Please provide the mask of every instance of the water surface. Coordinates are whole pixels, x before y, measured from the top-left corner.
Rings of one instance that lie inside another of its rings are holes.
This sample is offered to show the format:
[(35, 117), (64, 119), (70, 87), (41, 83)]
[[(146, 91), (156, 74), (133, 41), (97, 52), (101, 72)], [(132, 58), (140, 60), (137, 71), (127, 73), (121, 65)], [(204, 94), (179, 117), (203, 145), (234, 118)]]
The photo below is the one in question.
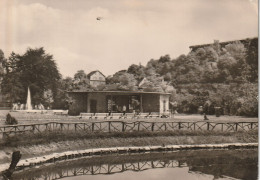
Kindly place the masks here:
[(223, 179), (233, 179), (256, 180), (258, 170), (257, 166), (258, 162), (258, 153), (257, 149), (241, 149), (239, 150), (204, 150), (182, 151), (167, 153), (148, 153), (105, 155), (86, 158), (77, 159), (63, 162), (59, 162), (54, 164), (37, 168), (26, 169), (15, 173), (12, 179), (53, 179), (76, 180), (81, 180), (85, 179), (92, 180), (122, 180), (134, 180), (138, 179), (147, 180), (170, 180), (174, 179), (193, 180), (200, 179), (204, 180)]

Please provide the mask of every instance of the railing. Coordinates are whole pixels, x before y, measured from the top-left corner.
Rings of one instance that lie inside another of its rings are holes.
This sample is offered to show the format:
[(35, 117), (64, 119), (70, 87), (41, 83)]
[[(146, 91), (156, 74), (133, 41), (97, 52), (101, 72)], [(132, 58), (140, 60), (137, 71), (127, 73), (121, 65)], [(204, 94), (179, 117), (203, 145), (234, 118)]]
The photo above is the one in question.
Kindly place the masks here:
[(198, 130), (205, 131), (215, 131), (228, 132), (243, 131), (258, 130), (258, 122), (229, 122), (231, 123), (223, 122), (207, 122), (203, 121), (193, 122), (155, 122), (137, 121), (133, 122), (117, 121), (99, 121), (95, 122), (76, 122), (72, 123), (58, 122), (52, 122), (37, 124), (28, 124), (16, 125), (0, 126), (0, 138), (7, 136), (19, 133), (31, 132), (32, 133), (39, 133), (47, 131), (51, 132), (54, 131), (73, 131), (96, 132), (122, 132), (145, 131), (151, 131), (155, 132), (164, 131), (187, 130), (194, 131)]

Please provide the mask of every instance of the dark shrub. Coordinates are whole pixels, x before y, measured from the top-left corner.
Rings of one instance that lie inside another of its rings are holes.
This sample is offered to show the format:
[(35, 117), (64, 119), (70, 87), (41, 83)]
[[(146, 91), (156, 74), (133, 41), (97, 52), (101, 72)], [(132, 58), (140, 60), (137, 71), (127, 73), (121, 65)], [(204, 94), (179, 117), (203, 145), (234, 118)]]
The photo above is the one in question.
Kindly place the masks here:
[(16, 118), (13, 117), (8, 113), (6, 117), (6, 119), (5, 124), (8, 125), (14, 125), (19, 123), (17, 121)]

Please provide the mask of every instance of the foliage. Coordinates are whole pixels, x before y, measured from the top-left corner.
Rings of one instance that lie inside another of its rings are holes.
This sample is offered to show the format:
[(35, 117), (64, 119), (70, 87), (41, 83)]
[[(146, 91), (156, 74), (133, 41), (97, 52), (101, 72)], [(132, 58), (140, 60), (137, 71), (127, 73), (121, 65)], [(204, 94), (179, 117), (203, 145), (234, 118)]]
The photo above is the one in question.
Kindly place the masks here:
[(12, 53), (8, 59), (5, 59), (3, 63), (2, 63), (6, 73), (4, 74), (2, 84), (1, 82), (2, 92), (7, 95), (12, 103), (18, 103), (16, 102), (24, 103), (26, 102), (27, 92), (28, 87), (30, 87), (32, 98), (32, 102), (36, 105), (41, 103), (44, 104), (48, 103), (45, 100), (44, 95), (46, 91), (51, 91), (54, 98), (57, 93), (57, 83), (60, 79), (60, 75), (55, 62), (52, 55), (46, 54), (44, 48), (38, 48), (34, 49), (28, 48), (25, 54), (21, 55)]
[[(66, 89), (76, 90), (78, 86), (74, 79), (80, 79), (78, 82), (82, 82), (86, 86), (86, 90), (122, 90), (127, 91), (166, 92), (171, 93), (170, 101), (178, 104), (177, 111), (184, 113), (197, 113), (200, 106), (203, 106), (204, 112), (208, 114), (215, 114), (215, 107), (221, 107), (221, 114), (238, 115), (257, 116), (257, 85), (258, 69), (256, 68), (258, 63), (257, 57), (258, 53), (256, 48), (258, 43), (253, 42), (253, 45), (246, 46), (239, 41), (233, 42), (224, 46), (215, 41), (214, 44), (200, 48), (185, 55), (181, 55), (175, 59), (171, 59), (169, 55), (161, 56), (158, 60), (152, 59), (148, 62), (146, 66), (132, 64), (127, 70), (122, 70), (117, 72), (113, 75), (107, 77), (107, 84), (94, 88), (87, 85), (89, 83), (84, 81), (85, 75), (81, 72), (80, 78), (75, 75), (73, 79), (65, 79)], [(249, 86), (251, 88), (245, 88)]]
[(14, 125), (19, 123), (17, 121), (16, 118), (12, 117), (9, 113), (6, 115), (6, 119), (5, 124), (8, 125)]
[(137, 80), (136, 80), (134, 75), (129, 73), (125, 71), (120, 71), (116, 73), (113, 76), (109, 77), (108, 78), (108, 83), (111, 84), (115, 84), (111, 86), (111, 85), (104, 89), (107, 90), (117, 90), (132, 91), (137, 90)]

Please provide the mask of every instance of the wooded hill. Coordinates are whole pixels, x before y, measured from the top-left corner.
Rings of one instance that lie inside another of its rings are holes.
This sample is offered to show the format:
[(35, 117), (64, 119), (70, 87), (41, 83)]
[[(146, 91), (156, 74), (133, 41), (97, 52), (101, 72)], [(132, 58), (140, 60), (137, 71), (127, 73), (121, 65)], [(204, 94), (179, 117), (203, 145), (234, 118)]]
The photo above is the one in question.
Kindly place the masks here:
[(163, 56), (156, 60), (152, 59), (148, 62), (146, 66), (138, 65), (131, 65), (127, 70), (118, 72), (108, 78), (108, 84), (123, 82), (120, 79), (124, 79), (124, 85), (132, 87), (144, 78), (149, 79), (151, 83), (147, 83), (146, 88), (150, 86), (150, 90), (162, 91), (165, 88), (154, 88), (161, 85), (160, 77), (162, 77), (168, 86), (172, 86), (176, 89), (176, 93), (172, 100), (178, 103), (177, 111), (184, 113), (196, 113), (199, 106), (203, 106), (205, 113), (214, 114), (214, 107), (221, 107), (223, 114), (238, 115), (257, 116), (258, 112), (258, 38), (244, 40), (225, 43), (216, 42), (212, 44), (194, 48), (186, 55), (182, 55), (175, 59), (173, 59), (168, 55)]

